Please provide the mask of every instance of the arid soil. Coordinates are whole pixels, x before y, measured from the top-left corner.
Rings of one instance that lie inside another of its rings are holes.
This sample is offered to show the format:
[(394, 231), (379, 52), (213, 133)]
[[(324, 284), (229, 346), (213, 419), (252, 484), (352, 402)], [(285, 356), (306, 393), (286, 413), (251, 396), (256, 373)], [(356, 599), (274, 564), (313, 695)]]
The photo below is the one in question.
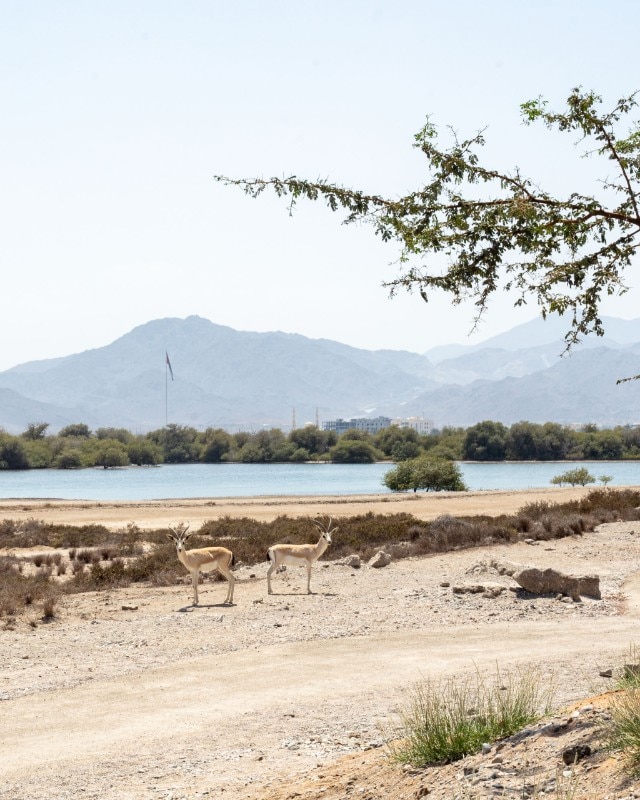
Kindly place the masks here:
[[(201, 607), (192, 608), (190, 585), (162, 588), (138, 587), (66, 598), (54, 622), (25, 618), (11, 630), (0, 631), (0, 796), (1, 800), (80, 799), (136, 800), (222, 797), (234, 800), (284, 800), (290, 798), (388, 798), (521, 797), (524, 784), (551, 789), (564, 780), (580, 780), (586, 797), (632, 798), (640, 796), (618, 770), (619, 763), (599, 752), (579, 764), (570, 778), (560, 756), (565, 746), (588, 740), (599, 750), (594, 727), (603, 701), (585, 699), (608, 688), (638, 638), (640, 619), (640, 523), (612, 523), (582, 536), (531, 545), (523, 543), (392, 562), (386, 569), (354, 568), (325, 559), (313, 568), (311, 596), (304, 595), (304, 571), (292, 569), (274, 578), (274, 596), (266, 595), (265, 565), (238, 567), (235, 606), (222, 606), (226, 585), (207, 581), (200, 589)], [(503, 672), (534, 666), (558, 683), (556, 720), (565, 726), (552, 737), (533, 728), (522, 739), (450, 766), (409, 771), (389, 761), (385, 744), (416, 681), (497, 669)], [(268, 499), (125, 504), (1, 501), (0, 518), (32, 517), (73, 523), (102, 522), (115, 529), (130, 522), (149, 528), (185, 519), (196, 528), (200, 521), (225, 514), (269, 519), (282, 514), (345, 514), (405, 510), (426, 519), (442, 514), (511, 513), (528, 501), (565, 499), (577, 489), (519, 493), (473, 493), (458, 497), (402, 495), (398, 502), (378, 498)], [(603, 599), (578, 602), (523, 595), (500, 567), (506, 563), (600, 575)], [(468, 594), (455, 591), (471, 584), (489, 587), (490, 592)], [(599, 676), (612, 667), (613, 679)]]

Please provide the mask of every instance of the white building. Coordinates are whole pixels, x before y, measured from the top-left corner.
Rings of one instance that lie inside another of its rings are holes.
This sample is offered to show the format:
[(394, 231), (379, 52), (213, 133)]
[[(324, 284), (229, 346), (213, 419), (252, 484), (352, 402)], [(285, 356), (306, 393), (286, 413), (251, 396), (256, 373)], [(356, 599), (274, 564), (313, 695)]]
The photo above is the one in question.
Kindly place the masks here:
[(392, 420), (392, 424), (397, 426), (400, 428), (411, 428), (421, 435), (428, 435), (434, 430), (434, 424), (433, 420), (429, 420), (422, 417), (409, 417), (407, 418), (396, 418)]
[(365, 431), (371, 434), (374, 434), (392, 425), (396, 425), (400, 428), (411, 428), (421, 435), (425, 435), (431, 433), (434, 427), (433, 421), (420, 417), (398, 418), (394, 419), (380, 416), (375, 418), (353, 418), (346, 420), (341, 418), (323, 422), (322, 426), (322, 430), (333, 431), (340, 435), (350, 429)]

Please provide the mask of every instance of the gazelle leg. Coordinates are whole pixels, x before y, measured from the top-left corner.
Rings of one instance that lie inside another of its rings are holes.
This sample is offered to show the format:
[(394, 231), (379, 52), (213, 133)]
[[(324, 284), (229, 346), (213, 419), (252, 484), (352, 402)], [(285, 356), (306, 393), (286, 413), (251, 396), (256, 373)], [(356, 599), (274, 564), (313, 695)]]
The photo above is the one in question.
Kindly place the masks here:
[(198, 580), (199, 574), (197, 569), (191, 573), (192, 578), (192, 582), (193, 592), (194, 598), (193, 605), (199, 605), (198, 594)]
[(227, 596), (225, 600), (225, 604), (233, 604), (233, 598), (235, 578), (230, 570), (226, 568), (219, 565), (218, 569), (228, 582), (228, 587)]
[(275, 561), (272, 561), (267, 573), (268, 594), (272, 594), (271, 581), (271, 576), (275, 568)]
[(310, 587), (311, 569), (311, 564), (307, 564), (307, 594), (311, 593)]

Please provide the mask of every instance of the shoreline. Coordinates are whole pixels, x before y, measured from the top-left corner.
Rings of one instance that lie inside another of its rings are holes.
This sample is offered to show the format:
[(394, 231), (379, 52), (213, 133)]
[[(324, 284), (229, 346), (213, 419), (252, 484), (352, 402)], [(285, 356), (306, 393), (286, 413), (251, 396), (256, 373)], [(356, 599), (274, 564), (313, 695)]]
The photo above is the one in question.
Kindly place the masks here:
[[(526, 504), (534, 502), (565, 503), (586, 496), (597, 486), (576, 487), (549, 487), (520, 490), (483, 490), (463, 492), (413, 493), (391, 493), (364, 495), (319, 495), (307, 496), (285, 495), (234, 497), (173, 498), (135, 501), (70, 500), (46, 498), (20, 498), (0, 499), (0, 519), (23, 521), (33, 518), (52, 524), (70, 524), (79, 525), (100, 524), (112, 529), (122, 528), (132, 523), (143, 529), (161, 528), (178, 521), (188, 521), (193, 527), (201, 525), (207, 520), (226, 516), (251, 518), (268, 523), (280, 516), (331, 516), (335, 518), (370, 513), (383, 514), (409, 513), (421, 520), (428, 521), (445, 514), (460, 516), (515, 514)], [(613, 488), (640, 490), (638, 486)]]

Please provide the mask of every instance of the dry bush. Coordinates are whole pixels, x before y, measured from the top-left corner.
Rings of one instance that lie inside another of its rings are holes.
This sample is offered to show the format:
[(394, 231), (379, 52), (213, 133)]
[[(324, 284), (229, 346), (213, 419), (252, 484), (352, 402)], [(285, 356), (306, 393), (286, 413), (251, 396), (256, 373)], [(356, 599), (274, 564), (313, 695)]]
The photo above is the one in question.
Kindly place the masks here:
[(92, 525), (80, 526), (56, 524), (47, 524), (39, 520), (31, 518), (26, 520), (18, 521), (6, 519), (0, 522), (0, 548), (48, 546), (55, 548), (68, 548), (89, 547), (115, 541), (116, 535), (109, 532), (105, 526), (99, 525)]
[(410, 536), (413, 554), (418, 555), (437, 553), (515, 541), (516, 537), (515, 526), (505, 518), (494, 519), (488, 517), (458, 518), (448, 515), (444, 515), (429, 523), (424, 523), (410, 527)]
[(74, 593), (128, 587), (132, 581), (125, 562), (123, 558), (116, 558), (106, 565), (98, 561), (93, 561), (89, 569), (85, 570), (74, 571), (73, 577), (64, 586), (65, 592)]
[(24, 576), (9, 558), (0, 558), (0, 617), (12, 617), (22, 612), (26, 608), (41, 600), (55, 589), (48, 573), (40, 572), (34, 575)]
[(131, 583), (148, 582), (154, 585), (173, 585), (186, 574), (185, 568), (178, 560), (174, 546), (168, 543), (159, 546), (151, 552), (136, 558), (127, 565), (126, 572)]
[(95, 550), (87, 549), (83, 549), (78, 551), (76, 557), (78, 561), (82, 562), (87, 565), (92, 564), (100, 560), (100, 556), (98, 554)]
[(72, 573), (74, 576), (84, 571), (84, 563), (76, 559), (74, 559), (71, 564)]
[(43, 616), (44, 620), (52, 620), (55, 616), (56, 606), (59, 598), (56, 592), (50, 592), (44, 597), (42, 602)]

